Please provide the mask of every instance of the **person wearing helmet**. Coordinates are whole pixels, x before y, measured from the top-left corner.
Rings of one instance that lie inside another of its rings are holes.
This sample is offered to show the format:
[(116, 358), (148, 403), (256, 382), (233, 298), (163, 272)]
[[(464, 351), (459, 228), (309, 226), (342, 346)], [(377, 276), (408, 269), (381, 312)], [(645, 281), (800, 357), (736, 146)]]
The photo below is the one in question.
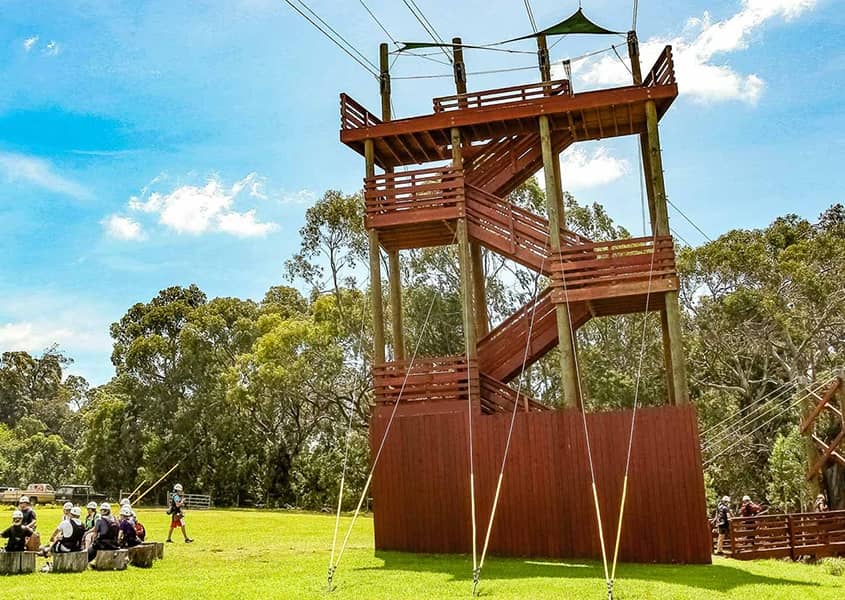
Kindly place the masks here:
[(752, 517), (762, 513), (762, 509), (761, 505), (752, 502), (751, 497), (747, 495), (742, 497), (742, 502), (740, 507), (739, 512), (742, 517)]
[(718, 534), (716, 554), (720, 555), (724, 554), (723, 550), (725, 537), (729, 534), (730, 522), (732, 515), (729, 496), (723, 496), (717, 507), (716, 514), (714, 517), (715, 524), (718, 528)]
[(35, 533), (31, 528), (23, 524), (23, 514), (21, 510), (14, 510), (12, 517), (12, 525), (0, 533), (0, 537), (7, 539), (5, 547), (5, 552), (23, 552), (26, 548), (26, 540)]
[(183, 503), (184, 505), (183, 489), (182, 485), (178, 483), (174, 485), (170, 501), (170, 507), (167, 513), (171, 515), (171, 523), (166, 542), (172, 543), (172, 536), (173, 530), (179, 527), (183, 534), (185, 543), (190, 543), (194, 541), (187, 536), (184, 520)]
[(23, 513), (22, 525), (26, 526), (35, 531), (37, 528), (37, 516), (30, 504), (30, 498), (24, 494), (19, 501), (19, 510)]
[(81, 509), (68, 502), (63, 506), (64, 517), (52, 535), (50, 540), (51, 544), (42, 549), (43, 555), (72, 552), (79, 552), (82, 548), (82, 543), (85, 530), (84, 525), (81, 520)]
[(134, 523), (132, 521), (132, 510), (128, 505), (123, 505), (120, 510), (118, 545), (122, 548), (130, 548), (139, 545), (141, 542), (137, 536)]
[(814, 512), (827, 512), (829, 509), (825, 496), (825, 494), (818, 494), (814, 503)]
[(95, 560), (98, 550), (113, 550), (118, 549), (118, 543), (119, 525), (117, 521), (111, 514), (111, 505), (105, 502), (100, 505), (101, 518), (95, 524), (93, 541), (88, 549), (88, 556), (89, 562)]
[(97, 511), (98, 507), (97, 502), (91, 501), (86, 505), (87, 512), (85, 520), (85, 526), (88, 531), (92, 530), (100, 516)]

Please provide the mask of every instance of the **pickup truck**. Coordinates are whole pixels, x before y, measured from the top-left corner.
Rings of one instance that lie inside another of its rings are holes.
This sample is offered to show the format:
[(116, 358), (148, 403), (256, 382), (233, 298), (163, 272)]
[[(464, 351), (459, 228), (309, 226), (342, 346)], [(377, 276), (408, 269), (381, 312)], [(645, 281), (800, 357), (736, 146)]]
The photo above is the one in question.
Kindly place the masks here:
[(23, 493), (20, 489), (12, 487), (8, 487), (0, 493), (0, 502), (7, 504), (17, 504), (21, 495), (23, 495)]
[(84, 505), (91, 501), (101, 502), (107, 499), (105, 495), (94, 491), (93, 487), (89, 485), (69, 484), (63, 484), (56, 490), (55, 497), (57, 503), (71, 502), (78, 505)]
[(55, 493), (54, 489), (50, 484), (42, 483), (34, 483), (28, 485), (26, 489), (20, 492), (19, 496), (24, 495), (28, 496), (32, 505), (39, 504), (49, 504), (55, 502)]

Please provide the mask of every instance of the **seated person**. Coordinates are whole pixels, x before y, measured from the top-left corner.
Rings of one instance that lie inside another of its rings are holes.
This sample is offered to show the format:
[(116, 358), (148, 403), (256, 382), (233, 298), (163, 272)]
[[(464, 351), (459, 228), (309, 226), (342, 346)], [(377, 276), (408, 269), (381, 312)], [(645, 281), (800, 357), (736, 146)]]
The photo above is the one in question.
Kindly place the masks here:
[(67, 502), (64, 508), (65, 516), (51, 537), (51, 545), (45, 548), (45, 555), (49, 552), (54, 554), (58, 553), (77, 552), (81, 551), (82, 547), (82, 542), (85, 531), (84, 525), (81, 520), (81, 509)]
[(29, 496), (21, 496), (19, 503), (19, 509), (23, 515), (22, 524), (34, 531), (37, 529), (37, 517), (35, 511), (31, 508)]
[(87, 513), (84, 524), (86, 531), (83, 541), (83, 549), (87, 550), (90, 548), (95, 536), (95, 528), (96, 522), (101, 518), (97, 511), (98, 507), (97, 503), (92, 501), (87, 504)]
[(132, 518), (132, 511), (130, 507), (124, 505), (120, 511), (119, 531), (118, 544), (121, 548), (130, 548), (138, 545), (142, 543), (137, 535), (134, 522)]
[(19, 510), (15, 510), (12, 515), (12, 525), (0, 533), (0, 537), (9, 539), (5, 546), (5, 552), (24, 552), (26, 548), (26, 539), (33, 534), (33, 530), (29, 527), (22, 524), (23, 518), (23, 513)]
[(118, 538), (119, 526), (117, 521), (111, 514), (111, 505), (105, 502), (100, 505), (101, 517), (96, 523), (94, 538), (88, 549), (88, 558), (90, 563), (95, 559), (98, 550), (113, 550), (118, 549)]

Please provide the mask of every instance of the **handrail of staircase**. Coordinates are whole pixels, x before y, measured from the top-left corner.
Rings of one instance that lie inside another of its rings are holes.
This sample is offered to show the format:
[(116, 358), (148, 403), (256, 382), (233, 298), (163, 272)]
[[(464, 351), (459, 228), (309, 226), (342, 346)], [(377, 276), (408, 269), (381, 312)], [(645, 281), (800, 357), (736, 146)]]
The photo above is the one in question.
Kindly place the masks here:
[(413, 360), (395, 361), (373, 366), (373, 384), (376, 402), (381, 403), (392, 404), (401, 398), (402, 402), (441, 400), (466, 400), (469, 388), (472, 387), (472, 397), (478, 397), (478, 368), (476, 359), (468, 361), (465, 356), (447, 356), (445, 357), (417, 357)]
[(481, 400), (483, 412), (488, 414), (509, 413), (513, 410), (514, 404), (518, 403), (517, 410), (526, 411), (527, 404), (527, 411), (541, 411), (550, 410), (547, 406), (538, 402), (529, 396), (522, 389), (518, 395), (516, 390), (490, 376), (480, 373)]
[(381, 124), (382, 120), (377, 117), (345, 93), (340, 93), (340, 100), (341, 124), (341, 130), (365, 128), (375, 126)]
[[(450, 167), (437, 167), (404, 172), (379, 174), (365, 179), (365, 208), (368, 227), (372, 225), (372, 219), (402, 211), (429, 209), (452, 209), (462, 213), (464, 202), (464, 170)], [(453, 218), (459, 216), (457, 212)]]
[(571, 89), (569, 80), (563, 79), (553, 81), (520, 85), (455, 95), (433, 98), (433, 107), (435, 113), (468, 108), (479, 108), (519, 102), (557, 95), (568, 95)]
[(667, 45), (660, 54), (654, 65), (643, 81), (643, 87), (651, 87), (661, 85), (672, 85), (676, 83), (672, 50), (671, 45)]

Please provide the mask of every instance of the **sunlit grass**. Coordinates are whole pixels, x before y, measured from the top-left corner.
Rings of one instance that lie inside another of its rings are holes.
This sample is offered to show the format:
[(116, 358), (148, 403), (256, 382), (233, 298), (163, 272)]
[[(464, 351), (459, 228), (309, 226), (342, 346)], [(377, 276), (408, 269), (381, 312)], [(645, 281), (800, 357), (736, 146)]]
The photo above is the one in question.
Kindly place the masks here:
[[(148, 571), (131, 567), (125, 572), (87, 572), (80, 574), (37, 574), (0, 578), (0, 598), (125, 599), (184, 598), (192, 600), (211, 599), (291, 598), (372, 599), (470, 598), (472, 559), (466, 556), (416, 555), (373, 551), (371, 518), (360, 518), (335, 577), (335, 592), (326, 594), (326, 577), (334, 523), (332, 515), (244, 510), (189, 511), (187, 521), (189, 534), (197, 541), (186, 546), (177, 530), (174, 543), (166, 545), (165, 558)], [(718, 558), (713, 566), (620, 565), (615, 597), (620, 600), (644, 598), (712, 600), (716, 599), (832, 599), (845, 597), (845, 577), (830, 575), (820, 566), (778, 561), (747, 563)], [(588, 561), (529, 560), (492, 558), (485, 563), (480, 590), (483, 598), (498, 599), (533, 598), (606, 599), (602, 564)], [(170, 520), (163, 509), (138, 511), (151, 539), (164, 540)], [(59, 509), (43, 509), (38, 511), (41, 533), (47, 536), (59, 518)], [(2, 511), (0, 525), (11, 515)], [(349, 518), (344, 518), (341, 525), (348, 526)]]

